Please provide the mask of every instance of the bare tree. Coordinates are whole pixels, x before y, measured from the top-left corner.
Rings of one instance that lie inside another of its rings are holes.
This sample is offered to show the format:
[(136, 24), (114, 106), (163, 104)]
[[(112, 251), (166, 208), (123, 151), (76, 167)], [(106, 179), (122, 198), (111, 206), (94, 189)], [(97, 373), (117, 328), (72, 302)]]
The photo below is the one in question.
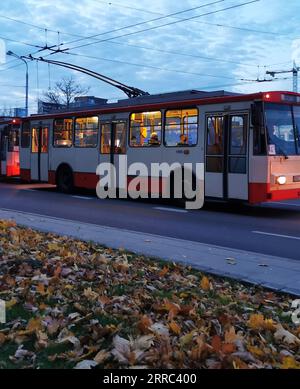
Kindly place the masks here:
[(57, 104), (63, 104), (68, 108), (75, 98), (83, 95), (87, 93), (90, 89), (90, 87), (83, 87), (77, 83), (73, 76), (68, 78), (64, 78), (60, 81), (56, 82), (54, 87), (43, 94), (47, 102)]

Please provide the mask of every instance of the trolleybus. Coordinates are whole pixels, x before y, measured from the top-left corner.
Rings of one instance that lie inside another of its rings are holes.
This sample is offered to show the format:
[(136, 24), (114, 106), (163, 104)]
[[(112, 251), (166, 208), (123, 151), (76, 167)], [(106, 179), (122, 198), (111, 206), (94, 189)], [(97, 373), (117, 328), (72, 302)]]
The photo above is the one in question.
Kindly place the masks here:
[[(96, 166), (102, 162), (111, 162), (117, 169), (122, 155), (126, 155), (129, 165), (136, 162), (142, 162), (149, 166), (154, 162), (181, 163), (204, 163), (205, 199), (238, 200), (253, 204), (270, 201), (300, 198), (300, 94), (289, 92), (270, 92), (247, 94), (238, 94), (222, 91), (208, 92), (190, 90), (180, 92), (143, 96), (104, 104), (98, 108), (32, 116), (23, 120), (21, 138), (21, 179), (29, 181), (39, 181), (57, 185), (62, 192), (71, 192), (74, 187), (95, 189), (100, 177), (96, 175)], [(125, 188), (133, 177), (129, 176), (122, 184)], [(170, 177), (155, 177), (159, 183)]]
[(0, 176), (12, 177), (21, 175), (20, 174), (19, 145), (19, 138), (20, 128), (21, 122), (19, 118), (10, 118), (4, 117), (0, 119)]

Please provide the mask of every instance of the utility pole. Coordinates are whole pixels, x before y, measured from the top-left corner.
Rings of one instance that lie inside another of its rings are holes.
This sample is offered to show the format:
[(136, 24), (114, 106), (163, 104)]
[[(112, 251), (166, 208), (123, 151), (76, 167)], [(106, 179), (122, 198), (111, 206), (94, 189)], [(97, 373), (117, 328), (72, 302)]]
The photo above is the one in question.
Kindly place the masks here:
[(271, 75), (269, 76), (275, 77), (276, 74), (280, 74), (291, 73), (293, 74), (293, 92), (298, 92), (298, 72), (300, 71), (300, 67), (297, 67), (295, 60), (293, 63), (293, 69), (289, 70), (275, 71), (266, 71), (266, 74)]
[(26, 66), (26, 78), (25, 95), (25, 106), (26, 116), (28, 116), (28, 94), (29, 84), (28, 65), (27, 61), (22, 57), (24, 56), (20, 56), (16, 54), (11, 51), (8, 51), (6, 55), (14, 57), (22, 61)]

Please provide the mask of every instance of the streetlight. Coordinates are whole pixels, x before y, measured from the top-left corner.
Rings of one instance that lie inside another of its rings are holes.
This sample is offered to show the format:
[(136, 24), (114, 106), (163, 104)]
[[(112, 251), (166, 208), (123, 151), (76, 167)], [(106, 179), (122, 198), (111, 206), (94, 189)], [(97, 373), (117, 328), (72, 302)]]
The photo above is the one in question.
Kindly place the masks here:
[(28, 78), (29, 80), (28, 73), (28, 64), (26, 60), (23, 57), (16, 54), (11, 51), (8, 51), (7, 54), (9, 56), (15, 57), (15, 58), (19, 59), (25, 63), (26, 67), (26, 87), (25, 102), (25, 106), (26, 116), (28, 116), (28, 87), (29, 89), (28, 82)]

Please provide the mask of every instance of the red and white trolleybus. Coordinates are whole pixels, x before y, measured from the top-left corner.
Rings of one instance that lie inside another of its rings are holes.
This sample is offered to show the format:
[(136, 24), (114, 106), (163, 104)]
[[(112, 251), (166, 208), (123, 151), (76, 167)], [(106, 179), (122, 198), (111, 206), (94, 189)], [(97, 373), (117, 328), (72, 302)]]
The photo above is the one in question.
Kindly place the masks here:
[(19, 138), (21, 121), (17, 118), (10, 118), (4, 117), (0, 119), (0, 176), (10, 177), (19, 176), (20, 174), (19, 147)]
[[(154, 162), (181, 163), (204, 163), (205, 199), (239, 200), (252, 203), (300, 198), (300, 94), (289, 92), (276, 92), (245, 94), (236, 94), (223, 91), (207, 92), (189, 90), (180, 92), (137, 97), (103, 105), (93, 109), (44, 115), (33, 115), (23, 121), (21, 137), (21, 179), (29, 181), (42, 181), (57, 185), (61, 191), (70, 192), (74, 187), (95, 188), (99, 180), (96, 174), (96, 167), (101, 162), (110, 162), (118, 168), (120, 155), (126, 155), (129, 165), (135, 162), (142, 162), (148, 166)], [(168, 177), (155, 177), (160, 181)], [(125, 185), (133, 178), (129, 176)]]

